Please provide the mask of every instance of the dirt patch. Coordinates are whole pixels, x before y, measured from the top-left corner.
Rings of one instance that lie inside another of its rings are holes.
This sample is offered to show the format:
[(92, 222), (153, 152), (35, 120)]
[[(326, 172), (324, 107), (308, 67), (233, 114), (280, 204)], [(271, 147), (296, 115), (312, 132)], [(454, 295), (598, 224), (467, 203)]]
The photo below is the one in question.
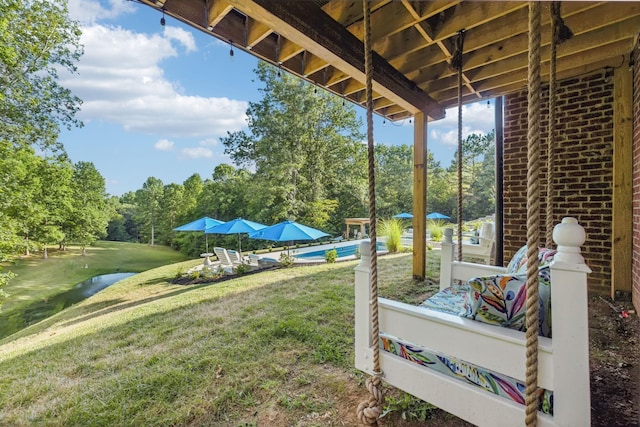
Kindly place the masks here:
[(625, 302), (612, 304), (608, 298), (593, 297), (589, 305), (590, 352), (592, 426), (623, 427), (640, 426), (640, 319), (634, 311), (630, 302)]

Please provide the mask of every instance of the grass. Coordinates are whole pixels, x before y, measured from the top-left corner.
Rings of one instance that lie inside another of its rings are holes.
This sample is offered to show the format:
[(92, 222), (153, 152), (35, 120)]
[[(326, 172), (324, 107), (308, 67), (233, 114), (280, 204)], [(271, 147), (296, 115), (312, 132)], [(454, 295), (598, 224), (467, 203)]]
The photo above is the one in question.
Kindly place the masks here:
[[(355, 415), (337, 413), (334, 409), (346, 401), (366, 396), (361, 375), (353, 369), (353, 270), (357, 261), (276, 270), (209, 285), (182, 286), (169, 284), (176, 272), (198, 262), (194, 260), (153, 269), (124, 280), (54, 316), (0, 342), (0, 425), (214, 425), (235, 426), (336, 425), (351, 417), (348, 425), (355, 424)], [(381, 296), (396, 298), (406, 293), (417, 299), (426, 291), (427, 285), (411, 280), (411, 254), (381, 256), (379, 263)]]
[(8, 270), (13, 271), (17, 275), (4, 289), (10, 296), (5, 302), (2, 308), (4, 314), (65, 291), (77, 284), (97, 275), (119, 272), (140, 272), (160, 266), (186, 260), (185, 256), (166, 247), (131, 243), (99, 241), (97, 245), (87, 248), (87, 256), (81, 256), (81, 248), (71, 246), (66, 251), (48, 250), (49, 256), (47, 260), (42, 259), (41, 254), (35, 254), (28, 257), (24, 257), (12, 265), (6, 266)]

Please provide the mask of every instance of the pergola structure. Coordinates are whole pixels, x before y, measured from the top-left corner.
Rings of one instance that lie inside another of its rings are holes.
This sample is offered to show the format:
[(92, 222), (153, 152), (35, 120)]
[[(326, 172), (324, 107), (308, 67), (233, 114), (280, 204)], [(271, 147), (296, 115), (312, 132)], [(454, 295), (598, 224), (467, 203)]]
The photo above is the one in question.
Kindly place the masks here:
[[(494, 98), (526, 89), (528, 57), (527, 2), (371, 0), (374, 112), (392, 121), (411, 118), (414, 122), (414, 241), (413, 276), (423, 278), (425, 274), (425, 231), (427, 122), (444, 118), (445, 109), (457, 105), (457, 74), (450, 66), (457, 34), (465, 32), (462, 60), (463, 103)], [(137, 0), (143, 3), (348, 100), (362, 106), (365, 101), (363, 6), (361, 1), (327, 0)], [(557, 80), (561, 80), (602, 69), (617, 69), (630, 63), (629, 54), (637, 43), (640, 26), (640, 2), (598, 2), (570, 1), (562, 4), (561, 15), (575, 35), (571, 40), (558, 46)], [(631, 276), (631, 219), (630, 215), (632, 166), (629, 161), (615, 166), (614, 187), (612, 251), (614, 255), (614, 270)], [(542, 20), (542, 79), (547, 80), (549, 75), (550, 27), (549, 9), (544, 6)], [(620, 108), (631, 105), (631, 79), (624, 78), (617, 82), (622, 100)], [(617, 120), (616, 138), (631, 140), (629, 120)]]
[(345, 218), (345, 222), (346, 228), (345, 237), (348, 238), (350, 237), (350, 226), (359, 227), (359, 232), (361, 236), (367, 235), (366, 228), (370, 223), (370, 218)]

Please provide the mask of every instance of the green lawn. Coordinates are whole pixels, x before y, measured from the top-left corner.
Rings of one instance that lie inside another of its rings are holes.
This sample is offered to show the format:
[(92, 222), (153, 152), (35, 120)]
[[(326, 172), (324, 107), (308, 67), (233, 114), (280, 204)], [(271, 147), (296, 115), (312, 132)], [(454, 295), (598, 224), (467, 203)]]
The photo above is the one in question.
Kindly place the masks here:
[(40, 254), (35, 254), (17, 261), (14, 265), (3, 266), (8, 270), (13, 271), (17, 276), (5, 287), (5, 291), (10, 294), (2, 308), (3, 313), (8, 313), (13, 310), (65, 291), (77, 284), (97, 275), (118, 272), (141, 272), (160, 266), (186, 260), (185, 256), (167, 247), (131, 243), (99, 241), (95, 246), (87, 247), (87, 256), (81, 256), (81, 248), (72, 246), (65, 251), (49, 250), (49, 257), (45, 261)]
[[(44, 321), (30, 327), (0, 344), (0, 425), (209, 425), (232, 426), (327, 425), (355, 425), (356, 398), (367, 397), (362, 375), (353, 369), (353, 284), (356, 261), (267, 271), (213, 284), (182, 286), (167, 283), (179, 271), (199, 261), (192, 260), (151, 270), (124, 280)], [(379, 257), (380, 295), (419, 301), (435, 287), (411, 279), (411, 253)], [(403, 408), (407, 406), (406, 399), (398, 398)]]

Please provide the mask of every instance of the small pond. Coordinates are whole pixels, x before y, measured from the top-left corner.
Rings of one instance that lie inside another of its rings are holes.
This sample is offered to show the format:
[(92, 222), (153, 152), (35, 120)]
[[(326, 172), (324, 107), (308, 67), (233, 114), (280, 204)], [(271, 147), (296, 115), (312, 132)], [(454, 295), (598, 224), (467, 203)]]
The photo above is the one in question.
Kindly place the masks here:
[(35, 302), (30, 305), (26, 306), (21, 310), (13, 310), (7, 313), (0, 312), (0, 339), (10, 335), (32, 324), (36, 323), (53, 315), (72, 305), (85, 299), (93, 295), (111, 285), (137, 273), (114, 273), (96, 276), (78, 284), (69, 290), (52, 296), (45, 300)]

